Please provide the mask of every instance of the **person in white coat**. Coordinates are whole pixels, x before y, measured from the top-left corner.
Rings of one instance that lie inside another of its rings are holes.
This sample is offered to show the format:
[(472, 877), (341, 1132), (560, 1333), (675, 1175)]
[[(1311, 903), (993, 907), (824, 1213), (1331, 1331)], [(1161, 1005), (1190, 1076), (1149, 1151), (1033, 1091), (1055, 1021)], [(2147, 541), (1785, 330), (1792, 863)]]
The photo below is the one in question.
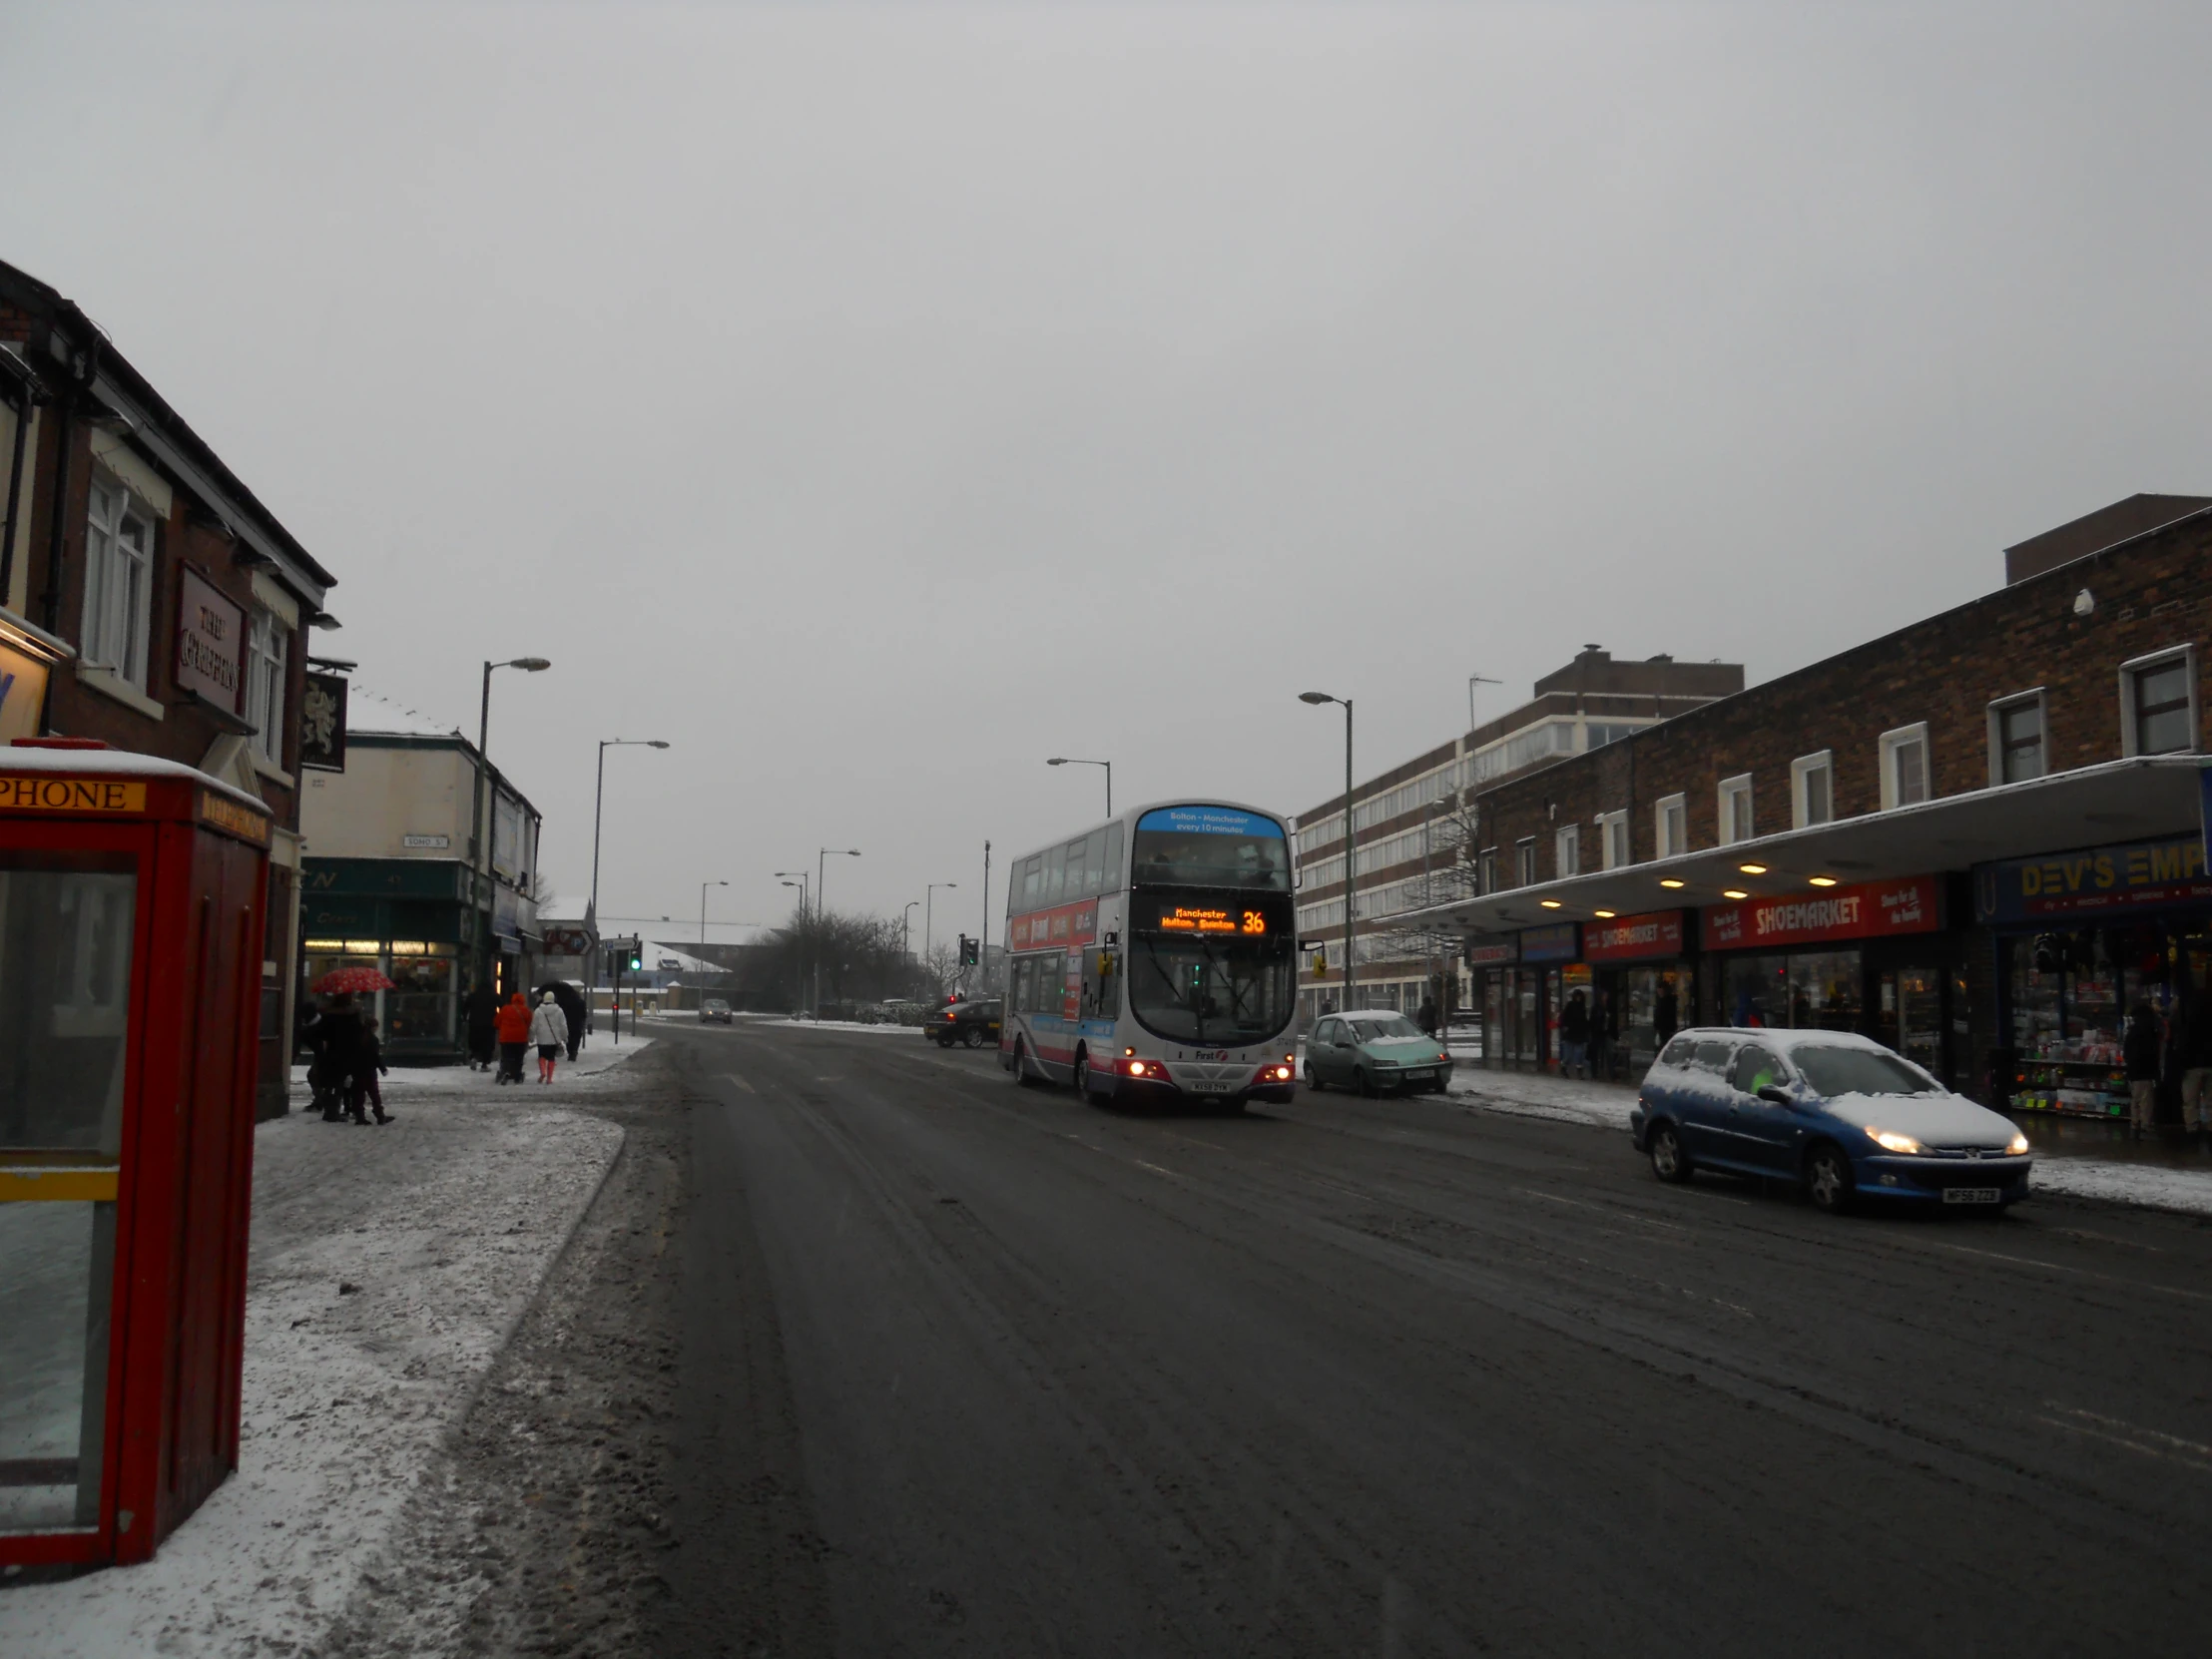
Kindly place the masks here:
[(553, 1080), (556, 1060), (567, 1042), (568, 1032), (566, 1017), (551, 990), (543, 992), (540, 1004), (533, 1012), (529, 1038), (537, 1050), (540, 1084), (550, 1084)]

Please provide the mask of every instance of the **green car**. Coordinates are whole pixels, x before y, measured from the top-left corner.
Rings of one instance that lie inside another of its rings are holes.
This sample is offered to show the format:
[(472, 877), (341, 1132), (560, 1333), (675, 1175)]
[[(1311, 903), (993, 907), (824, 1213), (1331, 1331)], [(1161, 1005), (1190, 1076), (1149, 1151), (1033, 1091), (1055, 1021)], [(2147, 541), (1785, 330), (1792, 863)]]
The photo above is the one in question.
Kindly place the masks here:
[(1323, 1017), (1308, 1038), (1304, 1074), (1307, 1085), (1318, 1092), (1331, 1084), (1357, 1089), (1364, 1095), (1445, 1089), (1453, 1066), (1444, 1046), (1401, 1014), (1383, 1009)]

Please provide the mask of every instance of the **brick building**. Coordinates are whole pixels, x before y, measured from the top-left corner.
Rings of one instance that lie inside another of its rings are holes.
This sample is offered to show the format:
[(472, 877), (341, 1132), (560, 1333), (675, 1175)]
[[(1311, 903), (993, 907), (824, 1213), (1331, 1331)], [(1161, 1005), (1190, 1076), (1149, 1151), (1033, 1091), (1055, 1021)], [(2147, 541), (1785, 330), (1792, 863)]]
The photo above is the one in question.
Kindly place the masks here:
[(333, 579), (74, 303), (26, 274), (0, 263), (0, 742), (36, 736), (85, 738), (187, 764), (263, 799), (274, 815), (258, 1101), (263, 1116), (284, 1111), (299, 852), (300, 710), (305, 681), (307, 628), (333, 625), (323, 607)]
[(2203, 749), (2204, 642), (2212, 623), (2212, 499), (2138, 495), (2007, 551), (2011, 581), (1991, 594), (1762, 685), (1478, 792), (1473, 807), (1483, 889), (1420, 918), (1463, 929), (1466, 956), (1480, 964), (1487, 1064), (1550, 1066), (1562, 1007), (1577, 990), (1617, 1028), (1616, 1068), (1633, 1076), (1673, 1022), (1816, 1024), (1868, 1030), (1963, 1089), (2002, 1104), (2111, 1113), (2119, 1019), (2136, 1000), (2169, 1011), (2208, 990), (2212, 905), (2199, 836), (2198, 756)]
[[(1355, 1005), (1414, 1010), (1426, 995), (1445, 1003), (1465, 1001), (1463, 977), (1441, 971), (1454, 954), (1448, 932), (1405, 925), (1403, 916), (1479, 888), (1467, 803), (1477, 792), (1569, 756), (1589, 752), (1744, 687), (1741, 665), (1679, 663), (1667, 655), (1621, 662), (1596, 645), (1588, 645), (1567, 665), (1535, 682), (1530, 701), (1354, 789), (1354, 854), (1348, 888), (1358, 960), (1352, 978)], [(1299, 817), (1300, 934), (1327, 944), (1328, 964), (1302, 963), (1302, 1007), (1307, 1016), (1342, 1005), (1346, 978), (1343, 946), (1348, 898), (1344, 798), (1340, 796)]]

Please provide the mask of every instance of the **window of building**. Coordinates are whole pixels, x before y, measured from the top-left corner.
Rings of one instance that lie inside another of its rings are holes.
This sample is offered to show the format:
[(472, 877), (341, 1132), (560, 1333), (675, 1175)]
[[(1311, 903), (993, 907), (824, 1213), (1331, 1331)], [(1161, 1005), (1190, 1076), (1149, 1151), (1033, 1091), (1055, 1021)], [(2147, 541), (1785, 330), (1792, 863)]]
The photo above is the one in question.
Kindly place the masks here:
[(248, 646), (247, 720), (255, 727), (255, 751), (270, 767), (282, 767), (288, 634), (280, 618), (257, 606), (251, 615)]
[(1628, 843), (1628, 815), (1624, 810), (1598, 816), (1596, 823), (1600, 832), (1602, 867), (1607, 870), (1622, 867), (1630, 862)]
[(1832, 822), (1834, 814), (1832, 754), (1825, 750), (1798, 759), (1792, 763), (1793, 826), (1800, 829)]
[(1686, 797), (1680, 793), (1660, 799), (1654, 807), (1656, 856), (1663, 859), (1688, 851), (1686, 817)]
[(2040, 689), (1990, 704), (1988, 712), (1989, 779), (1992, 786), (2034, 779), (2046, 774), (2043, 694)]
[(1931, 776), (1928, 728), (1925, 722), (1883, 733), (1880, 739), (1882, 810), (1887, 811), (1927, 802), (1931, 796)]
[(119, 678), (142, 691), (146, 689), (154, 550), (154, 521), (150, 511), (119, 483), (96, 473), (91, 485), (88, 519), (86, 584), (81, 650), (87, 665), (111, 668)]
[(1496, 891), (1498, 887), (1497, 862), (1498, 849), (1491, 847), (1480, 850), (1478, 861), (1478, 891), (1486, 894)]
[(1581, 873), (1579, 831), (1579, 825), (1568, 825), (1555, 831), (1555, 875), (1560, 878)]
[(1723, 780), (1718, 787), (1718, 820), (1723, 845), (1753, 839), (1754, 834), (1752, 775), (1744, 774)]
[(2196, 678), (2193, 647), (2184, 647), (2125, 663), (2120, 676), (2124, 755), (2143, 755), (2193, 752), (2197, 747)]
[(1535, 839), (1531, 837), (1516, 842), (1516, 884), (1523, 886), (1533, 884), (1535, 880)]

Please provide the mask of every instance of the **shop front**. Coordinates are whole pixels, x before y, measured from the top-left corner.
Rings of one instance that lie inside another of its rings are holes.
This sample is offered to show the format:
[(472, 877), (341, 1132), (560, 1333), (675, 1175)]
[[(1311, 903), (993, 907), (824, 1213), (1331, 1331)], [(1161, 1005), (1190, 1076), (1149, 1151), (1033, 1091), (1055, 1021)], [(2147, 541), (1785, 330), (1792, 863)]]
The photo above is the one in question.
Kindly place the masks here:
[[(2008, 1109), (2128, 1121), (2130, 1100), (2120, 1050), (2128, 1009), (2144, 1004), (2165, 1022), (2185, 1014), (2196, 998), (2212, 995), (2212, 877), (2206, 870), (2201, 836), (2187, 835), (1977, 865), (1970, 879), (1975, 922), (1989, 930), (1995, 958), (1999, 1045), (1988, 1059)], [(2160, 1102), (2161, 1116), (2177, 1109), (2170, 1078)]]
[(1523, 930), (1505, 947), (1514, 952), (1510, 962), (1486, 969), (1484, 996), (1484, 1064), (1496, 1068), (1525, 1070), (1546, 1068), (1557, 1059), (1557, 1021), (1567, 990), (1564, 976), (1579, 956), (1579, 927), (1572, 922)]
[(1692, 958), (1688, 953), (1693, 934), (1681, 909), (1594, 920), (1583, 925), (1582, 959), (1592, 971), (1593, 1010), (1612, 1031), (1612, 1053), (1602, 1069), (1606, 1075), (1638, 1080), (1695, 1004)]
[(462, 898), (470, 872), (449, 860), (318, 859), (306, 857), (300, 914), (302, 975), (308, 986), (338, 967), (367, 965), (393, 981), (395, 989), (376, 993), (367, 1006), (380, 1025), (389, 1059), (433, 1063), (461, 1059), (465, 1037), (458, 1018), (466, 966), (465, 942), (482, 919)]
[(1958, 969), (1957, 941), (1943, 930), (1943, 878), (1931, 874), (1752, 899), (1704, 909), (1700, 929), (1704, 952), (1699, 1001), (1708, 1023), (1861, 1032), (1884, 1042), (1949, 1084), (1965, 1059), (1953, 1037), (1953, 1011), (1962, 1019), (1965, 993)]
[(1462, 946), (1462, 962), (1468, 973), (1482, 1033), (1480, 1056), (1486, 1065), (1496, 1065), (1507, 1048), (1506, 1026), (1511, 995), (1511, 970), (1518, 957), (1517, 935), (1467, 937)]

